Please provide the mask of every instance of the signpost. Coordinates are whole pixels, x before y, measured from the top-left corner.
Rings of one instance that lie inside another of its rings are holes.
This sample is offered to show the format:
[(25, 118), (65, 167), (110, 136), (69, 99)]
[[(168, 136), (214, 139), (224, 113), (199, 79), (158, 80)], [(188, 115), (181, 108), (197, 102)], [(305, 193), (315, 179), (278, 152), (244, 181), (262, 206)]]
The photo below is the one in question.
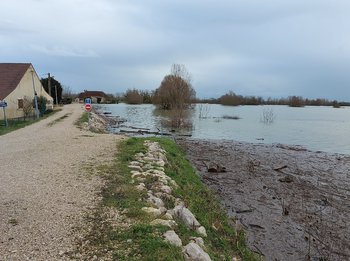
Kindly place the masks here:
[(88, 124), (90, 127), (90, 118), (91, 104), (91, 100), (90, 98), (86, 98), (85, 101), (85, 109), (87, 113), (88, 111)]
[(8, 127), (8, 123), (6, 115), (6, 111), (5, 109), (7, 106), (7, 102), (4, 100), (1, 101), (0, 99), (0, 109), (1, 107), (3, 108), (3, 112), (4, 116), (5, 126)]
[(85, 103), (85, 110), (88, 112), (92, 111), (91, 110), (91, 104), (87, 103), (86, 105)]

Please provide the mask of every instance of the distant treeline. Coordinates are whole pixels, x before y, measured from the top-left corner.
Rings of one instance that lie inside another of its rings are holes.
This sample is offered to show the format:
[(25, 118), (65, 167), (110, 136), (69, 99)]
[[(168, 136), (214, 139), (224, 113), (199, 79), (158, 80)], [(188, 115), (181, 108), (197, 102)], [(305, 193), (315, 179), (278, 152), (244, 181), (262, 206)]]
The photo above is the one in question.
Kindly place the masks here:
[[(226, 94), (218, 98), (203, 99), (193, 98), (192, 103), (199, 103), (218, 104), (230, 106), (249, 105), (287, 105), (292, 107), (315, 106), (334, 106), (332, 107), (350, 106), (350, 102), (339, 102), (335, 100), (330, 100), (318, 98), (319, 99), (312, 99), (304, 98), (300, 96), (292, 96), (285, 98), (271, 98), (265, 99), (261, 97), (253, 96), (247, 96), (237, 95), (231, 91)], [(141, 90), (133, 89), (129, 89), (123, 94), (116, 95), (108, 94), (109, 98), (106, 102), (113, 103), (124, 102), (130, 104), (157, 104), (156, 91)]]
[(247, 105), (287, 105), (292, 107), (315, 106), (331, 106), (335, 107), (346, 106), (350, 106), (350, 102), (339, 102), (335, 100), (330, 100), (318, 98), (319, 99), (312, 99), (304, 98), (300, 96), (290, 96), (286, 98), (271, 98), (265, 99), (261, 97), (236, 95), (234, 92), (230, 91), (230, 92), (216, 99), (210, 98), (212, 99), (197, 99), (197, 103), (202, 103), (219, 104), (232, 106)]

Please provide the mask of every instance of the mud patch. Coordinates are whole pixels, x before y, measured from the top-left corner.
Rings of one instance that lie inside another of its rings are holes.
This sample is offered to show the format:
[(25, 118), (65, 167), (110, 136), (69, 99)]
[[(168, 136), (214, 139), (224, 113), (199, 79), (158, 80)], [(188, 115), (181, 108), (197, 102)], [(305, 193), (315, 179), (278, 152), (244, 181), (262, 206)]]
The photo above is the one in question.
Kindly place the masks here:
[[(200, 174), (204, 182), (220, 196), (223, 205), (230, 216), (236, 218), (247, 234), (247, 243), (252, 250), (264, 255), (265, 260), (350, 260), (350, 156), (320, 152), (311, 152), (299, 147), (276, 145), (256, 144), (228, 141), (179, 140), (178, 142), (187, 152), (189, 158)], [(225, 172), (209, 173), (207, 167), (209, 162), (225, 167)]]

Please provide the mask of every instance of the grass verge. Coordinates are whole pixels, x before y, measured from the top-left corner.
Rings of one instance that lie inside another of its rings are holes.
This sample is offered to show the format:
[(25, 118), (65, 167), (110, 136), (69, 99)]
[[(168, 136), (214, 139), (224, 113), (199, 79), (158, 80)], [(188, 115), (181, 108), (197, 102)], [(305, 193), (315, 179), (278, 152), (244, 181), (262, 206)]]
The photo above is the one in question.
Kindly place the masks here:
[[(184, 260), (182, 255), (181, 248), (173, 246), (165, 242), (162, 235), (168, 228), (161, 226), (152, 226), (148, 223), (153, 219), (140, 210), (146, 205), (146, 192), (139, 192), (135, 189), (128, 166), (130, 161), (134, 160), (135, 154), (146, 151), (144, 145), (145, 138), (130, 138), (119, 144), (118, 155), (114, 163), (110, 166), (102, 166), (99, 172), (106, 181), (102, 194), (103, 199), (101, 205), (91, 219), (92, 228), (87, 239), (89, 243), (84, 249), (90, 251), (88, 258), (95, 256), (99, 258), (109, 258), (113, 260)], [(230, 225), (230, 221), (213, 193), (203, 184), (180, 148), (170, 139), (164, 139), (146, 138), (158, 142), (166, 152), (168, 163), (165, 168), (165, 173), (171, 177), (180, 186), (172, 193), (176, 197), (182, 198), (188, 207), (194, 213), (198, 220), (207, 230), (208, 237), (204, 239), (207, 251), (213, 260), (232, 260), (232, 256), (241, 256), (243, 260), (258, 260), (260, 259), (245, 246), (243, 232), (236, 232)], [(177, 220), (178, 226), (175, 230), (185, 246), (190, 241), (190, 237), (199, 235)], [(169, 207), (173, 202), (168, 202)]]
[(54, 120), (47, 124), (47, 126), (51, 127), (52, 126), (57, 123), (70, 116), (72, 113), (66, 113), (66, 114)]
[(43, 116), (38, 119), (17, 120), (8, 120), (8, 125), (6, 128), (4, 120), (0, 120), (0, 135), (3, 135), (27, 126), (35, 123), (39, 121), (47, 118), (61, 110), (57, 110), (44, 114), (44, 116)]
[(83, 123), (87, 123), (89, 120), (89, 113), (85, 111), (84, 111), (80, 117), (75, 123), (78, 127), (81, 127)]

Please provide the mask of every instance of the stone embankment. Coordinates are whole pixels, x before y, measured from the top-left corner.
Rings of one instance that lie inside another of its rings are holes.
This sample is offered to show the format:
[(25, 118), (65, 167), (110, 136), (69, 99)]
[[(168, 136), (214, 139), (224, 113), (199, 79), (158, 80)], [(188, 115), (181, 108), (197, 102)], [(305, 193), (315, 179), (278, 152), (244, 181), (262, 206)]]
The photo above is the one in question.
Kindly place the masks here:
[(88, 122), (83, 123), (83, 129), (97, 133), (108, 133), (108, 127), (113, 124), (114, 124), (115, 119), (106, 117), (103, 115), (92, 111), (90, 112), (89, 113), (89, 118)]
[[(168, 231), (164, 233), (164, 240), (174, 245), (182, 248), (185, 260), (207, 261), (211, 259), (205, 251), (205, 247), (203, 238), (207, 237), (206, 230), (198, 221), (195, 216), (185, 205), (182, 199), (174, 197), (172, 192), (178, 186), (175, 181), (165, 174), (164, 167), (167, 162), (164, 149), (163, 151), (157, 142), (145, 141), (145, 144), (148, 149), (147, 153), (140, 153), (136, 154), (136, 161), (130, 162), (129, 167), (131, 170), (132, 178), (137, 190), (147, 192), (147, 201), (151, 206), (141, 209), (153, 217), (151, 225), (162, 225), (168, 227)], [(197, 232), (201, 237), (192, 237), (191, 242), (184, 246), (183, 245), (179, 235), (174, 231), (178, 224), (176, 220), (183, 222), (188, 228)], [(169, 201), (174, 202), (174, 207), (168, 210), (165, 206), (165, 201)]]

